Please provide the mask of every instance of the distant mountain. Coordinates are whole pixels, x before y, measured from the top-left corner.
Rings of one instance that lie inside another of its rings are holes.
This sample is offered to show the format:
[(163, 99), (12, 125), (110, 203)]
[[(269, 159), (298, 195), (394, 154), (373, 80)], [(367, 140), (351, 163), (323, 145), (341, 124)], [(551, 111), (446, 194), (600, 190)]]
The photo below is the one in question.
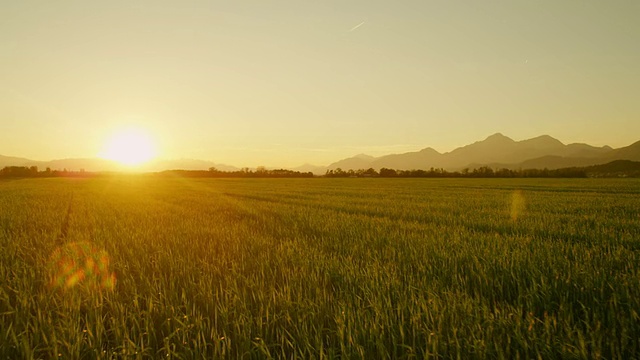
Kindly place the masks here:
[(108, 171), (123, 171), (123, 165), (114, 161), (97, 158), (71, 158), (69, 159), (53, 160), (45, 163), (39, 166), (40, 170), (45, 170), (42, 168), (48, 167), (54, 170), (61, 170), (66, 169), (70, 171), (75, 171), (84, 170), (89, 172)]
[(509, 163), (521, 157), (520, 153), (524, 152), (528, 149), (534, 146), (527, 142), (525, 146), (518, 148), (517, 142), (499, 133), (497, 133), (488, 137), (484, 140), (458, 148), (448, 153), (443, 154), (442, 161), (435, 167), (452, 168), (460, 168), (466, 166), (471, 163)]
[(640, 161), (640, 140), (626, 147), (615, 149), (604, 155), (604, 158), (608, 159), (619, 160), (625, 160)]
[(142, 171), (153, 171), (176, 170), (178, 169), (183, 170), (207, 170), (213, 167), (221, 171), (236, 171), (240, 168), (224, 164), (220, 164), (208, 161), (193, 159), (173, 159), (169, 160), (159, 160), (153, 161), (141, 167)]
[(570, 157), (596, 158), (608, 154), (612, 149), (610, 146), (596, 147), (590, 145), (579, 143), (573, 143), (566, 146), (565, 156)]
[(380, 157), (371, 162), (371, 167), (378, 169), (382, 168), (399, 169), (416, 169), (423, 168), (425, 164), (437, 164), (440, 160), (442, 154), (431, 148), (426, 148), (416, 152), (410, 152), (402, 154), (393, 154)]
[[(325, 167), (306, 164), (292, 169), (301, 172), (312, 172), (318, 175), (324, 174), (327, 169), (357, 170), (373, 168), (378, 171), (382, 168), (401, 170), (443, 168), (448, 171), (455, 171), (467, 168), (473, 169), (482, 166), (489, 166), (493, 168), (524, 169), (542, 168), (555, 169), (570, 167), (583, 167), (607, 163), (617, 160), (640, 161), (640, 141), (625, 147), (614, 149), (608, 146), (598, 147), (580, 143), (566, 144), (550, 136), (544, 135), (521, 141), (515, 141), (499, 132), (484, 139), (446, 153), (441, 153), (428, 147), (419, 151), (375, 157), (363, 154), (340, 160)], [(76, 171), (83, 169), (87, 171), (121, 171), (127, 169), (122, 164), (102, 159), (67, 159), (48, 161), (35, 161), (23, 158), (0, 155), (0, 168), (7, 166), (38, 166), (41, 170), (49, 167), (53, 170), (65, 169)], [(186, 170), (207, 170), (212, 167), (222, 171), (237, 171), (238, 167), (206, 161), (191, 159), (178, 159), (176, 160), (157, 160), (137, 169), (150, 172), (179, 169)]]
[(44, 170), (47, 168), (54, 170), (62, 170), (66, 169), (70, 171), (77, 171), (84, 170), (90, 172), (107, 171), (121, 171), (124, 169), (123, 165), (113, 161), (97, 158), (76, 158), (60, 159), (48, 161), (37, 161), (24, 158), (12, 157), (4, 156), (0, 155), (0, 168), (8, 166), (27, 166), (25, 167), (37, 166), (40, 170)]
[(521, 169), (540, 169), (545, 168), (552, 169), (556, 169), (572, 167), (588, 167), (620, 160), (640, 161), (640, 141), (623, 148), (613, 149), (609, 146), (599, 147), (595, 147), (584, 144), (568, 144), (562, 152), (567, 156), (548, 155), (523, 161), (515, 164), (490, 164), (496, 168)]
[(457, 148), (450, 152), (442, 154), (431, 148), (427, 148), (420, 151), (388, 155), (376, 158), (358, 156), (341, 160), (328, 166), (330, 170), (339, 167), (344, 170), (373, 168), (377, 170), (384, 167), (401, 170), (440, 168), (451, 171), (460, 170), (466, 167), (471, 168), (482, 166), (513, 168), (556, 168), (593, 165), (617, 159), (622, 155), (631, 160), (640, 155), (640, 150), (632, 147), (618, 149), (619, 153), (613, 157), (609, 156), (614, 150), (608, 146), (598, 147), (580, 143), (566, 145), (551, 136), (545, 135), (521, 141), (516, 141), (500, 133), (496, 133), (481, 141)]
[(471, 169), (486, 166), (496, 169), (504, 168), (513, 170), (524, 169), (555, 169), (579, 167), (583, 167), (602, 163), (604, 160), (597, 158), (591, 158), (567, 157), (552, 155), (548, 155), (537, 158), (526, 160), (522, 162), (509, 164), (501, 163), (490, 163), (486, 164), (476, 163), (468, 165), (467, 168)]
[(27, 158), (13, 157), (0, 155), (0, 165), (1, 167), (10, 166), (40, 166), (38, 165), (44, 162), (42, 162), (26, 159)]
[(343, 170), (354, 169), (354, 170), (361, 169), (367, 169), (371, 167), (371, 164), (376, 158), (372, 156), (364, 154), (360, 154), (353, 157), (341, 160), (330, 164), (327, 168), (333, 170), (339, 168)]
[(616, 160), (605, 164), (595, 165), (583, 168), (589, 175), (599, 177), (640, 177), (640, 162), (628, 160)]
[[(598, 157), (612, 150), (608, 147), (599, 148), (584, 144), (574, 144), (566, 145), (551, 136), (545, 135), (521, 141), (515, 141), (499, 133), (493, 135), (482, 141), (457, 149), (443, 156), (447, 158), (442, 167), (453, 169), (467, 166), (471, 163), (486, 164), (494, 163), (511, 164), (520, 164), (529, 160), (537, 159), (535, 168), (542, 168), (546, 167), (550, 168), (550, 164), (546, 164), (542, 159), (546, 158), (552, 162), (558, 162), (557, 157)], [(581, 165), (583, 160), (577, 160)]]
[(306, 173), (310, 172), (314, 174), (315, 175), (323, 175), (326, 173), (327, 167), (325, 166), (318, 166), (306, 163), (300, 166), (289, 169), (291, 170)]
[[(4, 156), (0, 155), (0, 168), (8, 166), (36, 166), (41, 170), (48, 168), (55, 170), (62, 170), (77, 171), (84, 170), (90, 172), (108, 172), (125, 171), (130, 169), (120, 163), (104, 159), (96, 158), (75, 158), (46, 161), (35, 161), (23, 158)], [(223, 164), (218, 164), (210, 161), (206, 161), (190, 159), (178, 159), (176, 160), (157, 160), (136, 168), (136, 170), (145, 172), (146, 171), (151, 172), (176, 169), (189, 170), (207, 170), (212, 167), (222, 171), (235, 171), (239, 168)]]

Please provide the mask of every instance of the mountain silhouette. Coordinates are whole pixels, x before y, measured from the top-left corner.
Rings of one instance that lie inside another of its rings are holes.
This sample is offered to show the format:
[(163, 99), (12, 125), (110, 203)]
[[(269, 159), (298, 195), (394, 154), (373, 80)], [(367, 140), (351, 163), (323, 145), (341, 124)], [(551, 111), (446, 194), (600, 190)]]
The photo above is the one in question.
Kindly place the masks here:
[(544, 168), (555, 169), (563, 167), (595, 165), (618, 159), (636, 160), (640, 155), (640, 142), (627, 147), (615, 150), (608, 146), (598, 147), (580, 143), (566, 145), (560, 141), (548, 135), (544, 135), (520, 141), (516, 141), (500, 133), (496, 133), (483, 140), (458, 148), (446, 153), (440, 153), (431, 148), (426, 148), (420, 151), (388, 155), (376, 158), (359, 156), (345, 159), (330, 165), (326, 168), (334, 170), (339, 167), (344, 170), (373, 168), (377, 170), (383, 167), (400, 170), (440, 168), (450, 171), (456, 171), (465, 168), (476, 168), (482, 166), (513, 168)]
[(605, 154), (604, 158), (611, 160), (625, 160), (640, 161), (640, 140), (626, 147), (615, 149), (606, 154)]
[(297, 171), (302, 173), (306, 173), (311, 172), (311, 173), (320, 175), (325, 173), (326, 171), (326, 167), (324, 166), (320, 166), (314, 165), (307, 163), (304, 164), (290, 169), (290, 170)]
[[(295, 171), (310, 172), (320, 175), (331, 169), (353, 170), (373, 168), (377, 170), (384, 168), (403, 170), (442, 168), (448, 171), (457, 171), (467, 168), (471, 169), (486, 166), (494, 168), (523, 169), (555, 169), (569, 167), (582, 167), (603, 164), (618, 160), (640, 161), (640, 141), (625, 147), (614, 149), (608, 146), (597, 147), (582, 143), (565, 144), (549, 135), (544, 135), (520, 141), (516, 141), (500, 133), (496, 133), (483, 140), (442, 153), (428, 147), (418, 151), (374, 157), (363, 153), (337, 161), (327, 166), (318, 166), (307, 164), (294, 168)], [(76, 171), (83, 169), (87, 171), (122, 171), (128, 169), (119, 163), (102, 159), (67, 159), (47, 161), (35, 161), (24, 158), (4, 156), (0, 155), (0, 168), (7, 166), (37, 166), (42, 170), (49, 166), (52, 170), (66, 169)], [(212, 167), (222, 171), (235, 171), (239, 169), (233, 166), (195, 159), (178, 159), (174, 160), (156, 160), (137, 168), (138, 171), (158, 171), (179, 169), (186, 170), (207, 170)]]
[[(60, 159), (48, 161), (36, 161), (24, 158), (4, 156), (0, 155), (0, 168), (8, 166), (36, 166), (41, 170), (48, 168), (55, 170), (62, 170), (77, 171), (84, 170), (90, 172), (113, 172), (126, 171), (131, 169), (126, 166), (114, 161), (98, 158), (76, 158)], [(235, 171), (239, 169), (232, 166), (207, 161), (192, 159), (174, 159), (172, 160), (156, 160), (135, 168), (136, 171), (151, 172), (179, 169), (184, 170), (207, 170), (212, 167), (222, 171)]]
[(327, 167), (334, 170), (339, 168), (344, 170), (353, 169), (355, 170), (360, 169), (365, 169), (369, 168), (373, 160), (377, 159), (372, 156), (364, 154), (360, 154), (349, 158), (343, 159), (333, 163)]
[(426, 148), (416, 152), (410, 152), (402, 154), (394, 154), (383, 156), (372, 161), (370, 167), (377, 169), (383, 168), (398, 169), (418, 169), (424, 167), (424, 164), (436, 164), (441, 156), (441, 154), (432, 148)]
[(211, 161), (207, 161), (194, 159), (173, 159), (169, 160), (154, 160), (140, 167), (144, 171), (148, 171), (181, 170), (207, 170), (213, 167), (220, 171), (236, 171), (240, 169), (229, 165), (216, 163)]
[(35, 161), (24, 158), (7, 156), (0, 155), (0, 167), (13, 166), (39, 166), (39, 164), (44, 162)]

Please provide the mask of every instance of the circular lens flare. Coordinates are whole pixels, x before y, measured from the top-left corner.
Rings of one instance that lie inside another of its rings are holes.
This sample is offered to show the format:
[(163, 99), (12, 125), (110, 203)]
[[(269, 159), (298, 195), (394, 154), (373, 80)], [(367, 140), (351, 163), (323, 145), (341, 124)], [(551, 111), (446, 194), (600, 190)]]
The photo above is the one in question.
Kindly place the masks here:
[(50, 286), (56, 288), (69, 289), (84, 284), (94, 288), (111, 290), (114, 288), (116, 280), (115, 274), (109, 270), (110, 259), (107, 253), (103, 250), (98, 249), (86, 242), (73, 242), (58, 248), (53, 252), (49, 261), (49, 266), (51, 273)]

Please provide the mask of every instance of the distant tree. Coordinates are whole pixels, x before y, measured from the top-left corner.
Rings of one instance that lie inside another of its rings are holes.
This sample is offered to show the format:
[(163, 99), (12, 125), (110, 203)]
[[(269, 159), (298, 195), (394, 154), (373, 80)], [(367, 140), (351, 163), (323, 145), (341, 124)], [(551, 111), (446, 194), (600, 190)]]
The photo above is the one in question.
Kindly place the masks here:
[(378, 172), (374, 169), (373, 168), (369, 168), (363, 172), (363, 176), (370, 177), (378, 176)]
[(482, 167), (474, 169), (472, 173), (473, 178), (474, 177), (493, 177), (494, 175), (494, 170), (487, 166), (482, 166)]
[(340, 168), (338, 168), (334, 170), (334, 176), (339, 177), (344, 177), (348, 175)]
[(4, 177), (32, 177), (33, 175), (32, 171), (31, 169), (27, 167), (13, 166), (7, 166), (9, 167), (5, 167), (1, 170), (0, 171), (0, 175)]
[(383, 177), (396, 177), (397, 175), (397, 171), (393, 169), (383, 168), (381, 168), (380, 171), (380, 176)]

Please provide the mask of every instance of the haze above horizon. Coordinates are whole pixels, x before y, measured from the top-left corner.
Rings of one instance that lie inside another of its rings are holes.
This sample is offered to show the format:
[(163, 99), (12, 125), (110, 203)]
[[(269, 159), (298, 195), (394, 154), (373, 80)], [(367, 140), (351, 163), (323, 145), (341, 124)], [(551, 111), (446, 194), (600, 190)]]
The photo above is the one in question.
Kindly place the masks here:
[[(0, 3), (0, 81), (0, 154), (40, 159), (98, 156), (123, 129), (134, 127), (148, 135), (158, 157), (199, 159), (250, 166), (295, 166), (304, 163), (323, 164), (363, 152), (374, 156), (418, 150), (429, 146), (443, 153), (498, 132), (517, 140), (548, 134), (566, 143), (579, 142), (620, 147), (638, 140), (640, 132), (640, 21), (640, 3), (633, 1), (598, 2), (590, 1), (519, 1), (473, 2), (407, 1), (400, 4), (382, 1), (270, 2), (174, 1), (42, 2), (28, 1)], [(127, 149), (111, 149), (111, 154), (127, 153)]]

